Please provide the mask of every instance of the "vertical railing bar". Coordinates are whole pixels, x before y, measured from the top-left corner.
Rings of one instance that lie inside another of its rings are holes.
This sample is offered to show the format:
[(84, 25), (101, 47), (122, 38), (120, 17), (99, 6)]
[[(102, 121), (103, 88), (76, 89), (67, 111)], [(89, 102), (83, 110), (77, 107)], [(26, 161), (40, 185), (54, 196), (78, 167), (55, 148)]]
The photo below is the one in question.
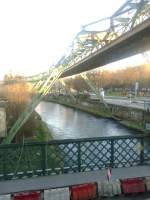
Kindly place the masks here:
[[(3, 169), (4, 179), (7, 179), (6, 166), (6, 150), (4, 150), (3, 153)], [(7, 150), (8, 150), (8, 149), (7, 148)]]
[(143, 165), (144, 161), (144, 138), (140, 138), (140, 165)]
[(46, 175), (47, 161), (47, 146), (48, 145), (45, 144), (41, 145), (41, 152), (42, 150), (41, 157), (42, 155), (41, 159), (42, 163), (41, 163), (43, 175)]
[(79, 141), (78, 146), (78, 172), (81, 172), (81, 143)]
[(48, 167), (48, 144), (46, 142), (45, 147), (45, 169), (49, 168)]
[(111, 166), (109, 167), (113, 168), (114, 166), (114, 139), (113, 138), (110, 140), (111, 144), (111, 157), (110, 164)]

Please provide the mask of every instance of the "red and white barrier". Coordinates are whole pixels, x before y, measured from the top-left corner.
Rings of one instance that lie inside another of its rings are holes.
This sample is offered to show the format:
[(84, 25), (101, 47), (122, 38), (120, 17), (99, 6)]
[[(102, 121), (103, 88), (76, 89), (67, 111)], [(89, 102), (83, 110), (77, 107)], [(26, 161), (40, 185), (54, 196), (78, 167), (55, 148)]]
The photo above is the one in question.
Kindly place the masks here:
[(99, 196), (105, 196), (103, 197), (111, 196), (120, 195), (121, 193), (121, 188), (120, 181), (118, 180), (114, 180), (116, 181), (108, 181), (98, 182), (98, 192)]
[(70, 187), (71, 195), (71, 199), (74, 200), (89, 200), (97, 198), (97, 188), (96, 183), (91, 183), (87, 184), (81, 185)]
[(139, 178), (134, 178), (136, 179), (131, 179), (121, 180), (121, 184), (122, 188), (124, 194), (129, 194), (144, 193), (145, 191), (145, 189), (144, 180)]
[(14, 194), (13, 199), (14, 200), (41, 200), (41, 193), (39, 192), (31, 192), (27, 193), (22, 193)]
[(0, 200), (11, 200), (11, 195), (0, 195)]
[[(125, 194), (132, 194), (143, 193), (145, 192), (145, 188), (146, 186), (146, 191), (150, 192), (150, 177), (146, 177), (145, 179), (143, 178), (139, 178), (120, 180), (115, 180), (103, 181), (95, 183), (90, 183), (79, 185), (62, 188), (51, 189), (42, 191), (42, 192), (38, 191), (28, 192), (19, 193), (4, 195), (0, 195), (0, 200), (91, 200), (96, 199), (99, 197), (105, 197), (118, 195)], [(121, 191), (122, 188), (122, 193)]]
[(44, 200), (70, 200), (70, 195), (69, 188), (60, 188), (56, 189), (44, 190)]
[(145, 179), (145, 183), (146, 189), (149, 193), (150, 191), (150, 177), (146, 177)]

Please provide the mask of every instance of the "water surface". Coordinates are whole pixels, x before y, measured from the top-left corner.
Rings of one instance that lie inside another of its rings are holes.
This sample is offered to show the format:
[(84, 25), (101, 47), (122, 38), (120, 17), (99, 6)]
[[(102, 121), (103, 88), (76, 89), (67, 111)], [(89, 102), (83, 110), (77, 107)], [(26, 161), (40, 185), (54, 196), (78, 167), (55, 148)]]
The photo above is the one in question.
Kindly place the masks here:
[(69, 139), (95, 137), (105, 137), (116, 136), (131, 135), (135, 134), (135, 131), (129, 129), (123, 126), (118, 122), (114, 120), (102, 118), (99, 118), (87, 113), (74, 109), (65, 106), (50, 102), (41, 102), (36, 109), (36, 111), (40, 114), (42, 118), (48, 125), (48, 126), (52, 131), (52, 132), (54, 139)]

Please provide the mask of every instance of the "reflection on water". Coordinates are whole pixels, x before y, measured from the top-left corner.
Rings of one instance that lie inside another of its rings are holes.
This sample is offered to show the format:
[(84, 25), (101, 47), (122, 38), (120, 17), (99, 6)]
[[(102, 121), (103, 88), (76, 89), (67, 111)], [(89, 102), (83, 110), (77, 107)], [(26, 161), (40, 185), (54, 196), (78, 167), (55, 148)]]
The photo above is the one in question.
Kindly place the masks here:
[(77, 110), (60, 105), (55, 103), (47, 102), (41, 102), (36, 109), (37, 112), (41, 115), (42, 119), (46, 122), (53, 133), (53, 137), (56, 139), (64, 139), (77, 138), (98, 137), (111, 136), (115, 136), (130, 135), (136, 133), (132, 130), (130, 130), (124, 127), (117, 122), (113, 120), (108, 119), (98, 118), (94, 116)]

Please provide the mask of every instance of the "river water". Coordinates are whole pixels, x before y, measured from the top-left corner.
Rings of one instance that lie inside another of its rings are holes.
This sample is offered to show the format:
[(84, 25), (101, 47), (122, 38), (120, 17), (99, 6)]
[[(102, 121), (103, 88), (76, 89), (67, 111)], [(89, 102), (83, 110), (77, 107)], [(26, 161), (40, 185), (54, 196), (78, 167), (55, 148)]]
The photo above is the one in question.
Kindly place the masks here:
[(36, 110), (40, 115), (44, 121), (48, 124), (48, 126), (52, 132), (54, 140), (55, 139), (70, 139), (94, 137), (105, 137), (116, 136), (131, 135), (136, 134), (136, 132), (127, 128), (123, 126), (118, 122), (117, 121), (103, 118), (99, 118), (87, 113), (58, 104), (49, 102), (41, 102), (36, 109)]

